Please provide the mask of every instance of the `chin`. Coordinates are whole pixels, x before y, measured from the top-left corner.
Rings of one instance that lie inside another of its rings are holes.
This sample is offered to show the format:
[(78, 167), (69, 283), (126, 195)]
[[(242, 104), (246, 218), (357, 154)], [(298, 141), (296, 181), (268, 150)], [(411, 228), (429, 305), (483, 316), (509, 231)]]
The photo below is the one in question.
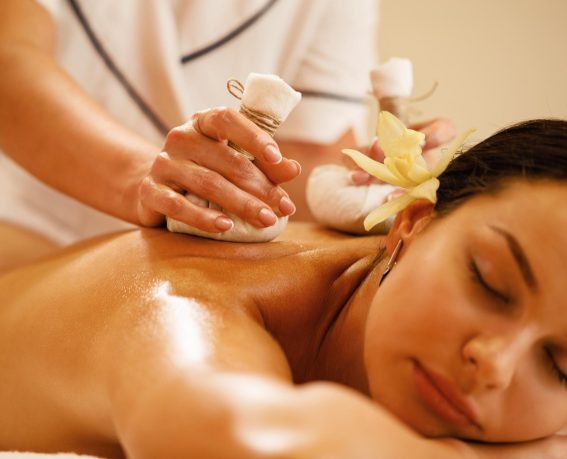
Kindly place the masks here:
[(373, 397), (377, 403), (409, 428), (421, 436), (429, 438), (450, 437), (456, 437), (455, 432), (450, 432), (448, 428), (439, 421), (421, 413), (419, 407), (412, 404), (407, 399), (398, 403), (394, 401), (387, 401), (380, 397)]
[(447, 428), (439, 423), (429, 419), (424, 419), (419, 416), (418, 413), (407, 413), (404, 415), (400, 415), (393, 413), (407, 426), (417, 433), (428, 438), (451, 437), (455, 437), (454, 433), (449, 432)]

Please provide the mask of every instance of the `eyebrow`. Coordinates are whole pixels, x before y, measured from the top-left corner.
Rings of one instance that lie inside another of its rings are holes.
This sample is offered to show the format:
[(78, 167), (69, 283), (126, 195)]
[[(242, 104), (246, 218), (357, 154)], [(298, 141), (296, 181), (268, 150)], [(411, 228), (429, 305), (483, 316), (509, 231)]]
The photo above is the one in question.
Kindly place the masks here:
[(533, 271), (525, 253), (517, 239), (510, 233), (499, 227), (490, 225), (489, 227), (497, 233), (504, 237), (522, 275), (525, 282), (532, 291), (537, 291), (538, 287), (538, 283), (533, 273)]

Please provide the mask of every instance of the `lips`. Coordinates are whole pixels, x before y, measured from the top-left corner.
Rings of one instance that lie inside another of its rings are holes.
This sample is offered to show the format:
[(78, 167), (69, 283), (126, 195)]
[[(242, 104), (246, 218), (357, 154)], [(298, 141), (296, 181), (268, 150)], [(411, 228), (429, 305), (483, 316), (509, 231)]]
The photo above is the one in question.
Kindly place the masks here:
[(456, 386), (444, 377), (425, 367), (416, 360), (414, 360), (414, 376), (417, 390), (423, 402), (435, 413), (446, 421), (458, 427), (466, 427), (473, 426), (480, 429), (478, 418), (473, 407), (464, 397)]

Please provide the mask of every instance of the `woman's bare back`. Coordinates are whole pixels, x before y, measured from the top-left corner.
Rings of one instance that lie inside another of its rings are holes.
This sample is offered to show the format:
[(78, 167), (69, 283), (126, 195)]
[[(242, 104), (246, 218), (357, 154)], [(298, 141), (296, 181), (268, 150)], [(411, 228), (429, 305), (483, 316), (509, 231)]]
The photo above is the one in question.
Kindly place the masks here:
[[(159, 382), (160, 374), (145, 373), (146, 364), (140, 356), (167, 361), (166, 365), (217, 365), (263, 373), (286, 380), (297, 378), (305, 346), (313, 345), (318, 332), (317, 325), (334, 306), (329, 303), (345, 301), (365, 271), (379, 244), (375, 238), (349, 239), (298, 226), (290, 236), (296, 240), (262, 244), (235, 244), (207, 241), (157, 230), (140, 230), (98, 239), (75, 246), (45, 260), (5, 274), (0, 279), (0, 358), (3, 375), (0, 385), (0, 446), (7, 448), (47, 451), (73, 450), (116, 457), (122, 456), (117, 441), (115, 401), (120, 396), (121, 416), (133, 410), (141, 396)], [(362, 259), (367, 260), (336, 288), (337, 279)], [(283, 333), (265, 330), (266, 323), (286, 321)], [(129, 391), (127, 384), (132, 384), (131, 400), (118, 395)], [(254, 344), (241, 351), (239, 345), (247, 340)]]

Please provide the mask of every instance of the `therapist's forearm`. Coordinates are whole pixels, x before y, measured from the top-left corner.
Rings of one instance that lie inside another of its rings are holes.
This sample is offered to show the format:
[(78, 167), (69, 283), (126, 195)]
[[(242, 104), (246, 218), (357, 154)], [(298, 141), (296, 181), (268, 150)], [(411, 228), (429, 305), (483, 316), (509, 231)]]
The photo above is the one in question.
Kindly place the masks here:
[(135, 200), (137, 183), (149, 169), (154, 157), (159, 150), (159, 146), (153, 145), (120, 125), (106, 113), (62, 70), (48, 52), (27, 43), (1, 43), (0, 48), (0, 101), (0, 146), (9, 156), (35, 176), (49, 185), (97, 209), (128, 221), (137, 223)]

